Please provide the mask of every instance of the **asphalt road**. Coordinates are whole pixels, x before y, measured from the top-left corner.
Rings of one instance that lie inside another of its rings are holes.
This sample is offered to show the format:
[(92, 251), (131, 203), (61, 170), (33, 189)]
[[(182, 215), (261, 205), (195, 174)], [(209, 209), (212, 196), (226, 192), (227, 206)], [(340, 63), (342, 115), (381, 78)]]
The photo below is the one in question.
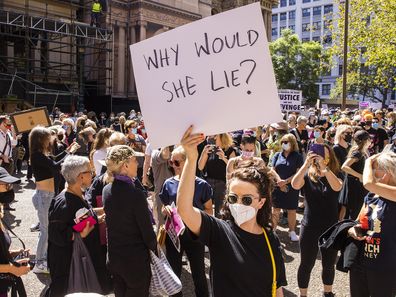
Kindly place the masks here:
[[(16, 189), (16, 201), (12, 206), (16, 208), (16, 212), (5, 212), (5, 218), (15, 233), (23, 239), (27, 247), (31, 249), (34, 258), (38, 239), (38, 232), (30, 232), (30, 226), (38, 221), (36, 212), (33, 206), (31, 198), (34, 191), (34, 182), (28, 181), (22, 176), (22, 182)], [(299, 296), (297, 281), (297, 271), (300, 259), (298, 243), (291, 242), (288, 238), (287, 229), (279, 227), (277, 232), (280, 237), (284, 251), (288, 284), (284, 289), (284, 293), (285, 297)], [(49, 276), (43, 275), (37, 275), (32, 272), (22, 278), (27, 291), (27, 297), (37, 297), (41, 295), (45, 287), (50, 281)], [(309, 296), (316, 297), (323, 297), (321, 279), (321, 267), (320, 256), (318, 256), (314, 270), (312, 271), (309, 289)], [(349, 279), (348, 275), (337, 271), (334, 286), (334, 291), (337, 297), (345, 297), (349, 296)], [(189, 297), (195, 296), (191, 276), (188, 265), (184, 266), (182, 278), (184, 296)], [(12, 248), (21, 248), (21, 245), (16, 238), (12, 238)], [(209, 268), (209, 254), (205, 259), (207, 270), (207, 277)], [(301, 215), (299, 215), (297, 220), (301, 221)]]

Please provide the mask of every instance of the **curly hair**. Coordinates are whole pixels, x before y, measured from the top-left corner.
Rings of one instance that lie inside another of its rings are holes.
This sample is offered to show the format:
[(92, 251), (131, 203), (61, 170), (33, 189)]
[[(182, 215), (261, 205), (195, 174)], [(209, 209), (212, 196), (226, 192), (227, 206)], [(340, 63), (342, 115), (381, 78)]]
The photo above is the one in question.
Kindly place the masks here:
[[(275, 179), (269, 168), (262, 164), (254, 160), (249, 160), (240, 163), (237, 169), (232, 174), (227, 185), (227, 195), (229, 192), (231, 183), (235, 180), (251, 183), (256, 187), (260, 197), (266, 198), (266, 201), (261, 209), (258, 210), (256, 218), (258, 224), (262, 227), (272, 229), (273, 224), (272, 219), (272, 193), (274, 189)], [(231, 214), (227, 200), (225, 203), (220, 213), (223, 220), (234, 220)]]

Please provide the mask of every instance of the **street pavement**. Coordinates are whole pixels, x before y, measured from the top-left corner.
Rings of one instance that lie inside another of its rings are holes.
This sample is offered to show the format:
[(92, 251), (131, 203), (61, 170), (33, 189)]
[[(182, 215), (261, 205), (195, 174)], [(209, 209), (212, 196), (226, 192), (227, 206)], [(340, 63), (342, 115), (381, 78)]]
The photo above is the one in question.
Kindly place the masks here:
[[(38, 232), (30, 232), (30, 226), (38, 221), (35, 209), (34, 209), (31, 198), (34, 191), (34, 182), (26, 180), (25, 176), (18, 176), (22, 178), (22, 183), (15, 188), (16, 192), (16, 201), (12, 206), (17, 210), (13, 212), (5, 212), (5, 220), (10, 225), (13, 230), (25, 243), (27, 248), (30, 248), (34, 258), (38, 239)], [(284, 293), (285, 297), (299, 296), (297, 281), (297, 271), (299, 263), (299, 248), (298, 243), (294, 243), (289, 240), (287, 229), (280, 226), (277, 232), (281, 240), (284, 251), (288, 284), (284, 289)], [(41, 296), (45, 287), (49, 284), (50, 280), (49, 276), (43, 275), (38, 275), (31, 273), (23, 277), (28, 297), (37, 297)], [(320, 256), (318, 256), (316, 263), (311, 275), (311, 279), (309, 289), (309, 296), (316, 297), (322, 297), (321, 270)], [(349, 279), (347, 274), (337, 271), (334, 286), (334, 291), (337, 297), (345, 297), (349, 296)], [(183, 271), (182, 279), (184, 296), (189, 297), (195, 296), (191, 275), (189, 272), (189, 266), (185, 265)], [(21, 248), (21, 244), (16, 238), (12, 237), (12, 244), (11, 248), (17, 249)], [(209, 254), (207, 254), (205, 260), (207, 277), (209, 277)], [(301, 215), (298, 215), (298, 220), (301, 221)]]

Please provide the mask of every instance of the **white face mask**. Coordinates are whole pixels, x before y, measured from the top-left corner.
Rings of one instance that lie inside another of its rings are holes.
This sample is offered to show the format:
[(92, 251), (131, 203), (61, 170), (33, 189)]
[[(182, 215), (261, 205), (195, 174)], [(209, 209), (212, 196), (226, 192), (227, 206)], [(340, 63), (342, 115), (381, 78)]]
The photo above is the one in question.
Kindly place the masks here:
[(229, 208), (231, 213), (237, 225), (240, 226), (244, 223), (250, 220), (256, 216), (257, 210), (251, 206), (247, 206), (242, 204), (235, 203), (233, 204), (229, 204)]
[(255, 153), (253, 152), (246, 151), (242, 151), (241, 155), (242, 155), (243, 158), (250, 158), (254, 157)]
[(285, 151), (289, 151), (290, 149), (290, 144), (288, 143), (283, 143), (282, 145), (282, 149)]

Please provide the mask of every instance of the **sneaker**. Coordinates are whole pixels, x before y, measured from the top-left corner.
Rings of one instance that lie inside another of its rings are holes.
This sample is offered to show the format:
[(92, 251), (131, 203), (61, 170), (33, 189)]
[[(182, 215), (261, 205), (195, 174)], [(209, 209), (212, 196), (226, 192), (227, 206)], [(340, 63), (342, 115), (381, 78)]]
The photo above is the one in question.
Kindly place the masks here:
[(299, 241), (299, 236), (294, 232), (296, 231), (291, 231), (290, 233), (289, 231), (289, 236), (291, 240), (291, 241), (295, 242)]
[(209, 253), (209, 249), (206, 245), (204, 251), (205, 253)]
[(32, 271), (33, 273), (40, 274), (49, 274), (49, 271), (46, 265), (44, 264), (36, 264)]
[(38, 224), (32, 224), (30, 228), (30, 231), (33, 232), (39, 232), (40, 230), (40, 223), (36, 223)]

